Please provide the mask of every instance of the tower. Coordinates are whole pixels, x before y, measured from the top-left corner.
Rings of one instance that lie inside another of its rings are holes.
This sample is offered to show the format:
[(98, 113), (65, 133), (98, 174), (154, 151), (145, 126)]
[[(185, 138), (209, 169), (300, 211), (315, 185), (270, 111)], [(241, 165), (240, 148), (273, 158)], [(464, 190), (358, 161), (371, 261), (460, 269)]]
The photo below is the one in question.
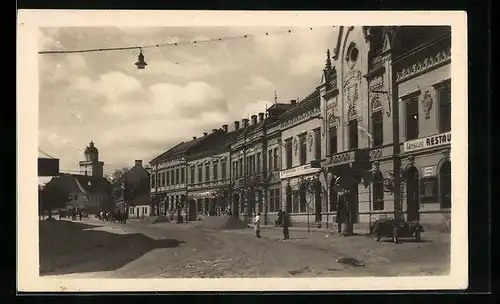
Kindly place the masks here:
[(99, 152), (92, 140), (89, 145), (85, 149), (84, 153), (85, 157), (85, 160), (79, 162), (80, 168), (82, 172), (86, 175), (97, 177), (103, 177), (103, 167), (104, 163), (101, 161), (99, 161)]

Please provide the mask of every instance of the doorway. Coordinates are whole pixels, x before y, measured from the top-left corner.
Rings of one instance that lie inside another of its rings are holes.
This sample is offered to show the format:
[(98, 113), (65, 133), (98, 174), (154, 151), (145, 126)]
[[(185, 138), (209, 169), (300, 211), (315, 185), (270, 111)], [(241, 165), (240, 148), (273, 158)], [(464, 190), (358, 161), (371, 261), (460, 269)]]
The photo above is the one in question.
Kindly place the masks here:
[(322, 221), (322, 217), (321, 213), (322, 211), (322, 207), (321, 192), (322, 186), (320, 182), (317, 182), (315, 186), (315, 220), (316, 222), (320, 222)]
[(413, 166), (407, 169), (407, 221), (418, 221), (419, 219), (420, 196), (419, 195), (419, 173), (417, 169)]
[(196, 201), (193, 199), (191, 199), (189, 203), (189, 221), (196, 221), (197, 214)]

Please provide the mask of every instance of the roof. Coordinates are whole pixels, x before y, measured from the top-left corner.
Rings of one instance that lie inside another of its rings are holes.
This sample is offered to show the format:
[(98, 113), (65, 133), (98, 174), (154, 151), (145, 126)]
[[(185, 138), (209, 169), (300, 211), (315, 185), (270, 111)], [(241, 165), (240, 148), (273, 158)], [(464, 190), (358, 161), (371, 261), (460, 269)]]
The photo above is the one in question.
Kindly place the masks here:
[(280, 115), (280, 119), (287, 118), (298, 113), (304, 112), (313, 108), (316, 107), (320, 106), (320, 91), (317, 89), (311, 93), (305, 98), (296, 104), (296, 105)]
[(62, 187), (67, 191), (73, 193), (78, 193), (80, 192), (92, 194), (99, 194), (106, 193), (110, 192), (111, 188), (111, 184), (106, 178), (102, 177), (98, 177), (82, 175), (72, 174), (60, 174), (59, 176), (51, 179), (48, 183), (57, 183), (56, 185)]
[(124, 173), (114, 184), (116, 184), (114, 185), (121, 184), (124, 180), (126, 176), (128, 182), (131, 183), (135, 183), (139, 182), (143, 179), (149, 179), (149, 177), (151, 173), (146, 169), (140, 165), (135, 165)]

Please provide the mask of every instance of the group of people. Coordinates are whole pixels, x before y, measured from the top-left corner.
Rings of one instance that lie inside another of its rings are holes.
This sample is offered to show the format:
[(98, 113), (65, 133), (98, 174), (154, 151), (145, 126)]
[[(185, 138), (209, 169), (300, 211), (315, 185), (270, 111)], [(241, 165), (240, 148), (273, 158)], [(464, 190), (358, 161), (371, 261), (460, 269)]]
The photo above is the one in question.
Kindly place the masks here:
[[(278, 217), (275, 223), (276, 226), (281, 226), (283, 230), (283, 239), (289, 239), (289, 233), (290, 219), (287, 215), (286, 211), (282, 211), (280, 210), (278, 214)], [(261, 218), (260, 219), (261, 214), (259, 211), (253, 219), (254, 228), (256, 235), (256, 237), (260, 238)]]
[(101, 211), (96, 214), (96, 217), (100, 220), (113, 222), (126, 223), (126, 222), (128, 218), (128, 212), (126, 212), (122, 213), (119, 209), (115, 212), (109, 212)]

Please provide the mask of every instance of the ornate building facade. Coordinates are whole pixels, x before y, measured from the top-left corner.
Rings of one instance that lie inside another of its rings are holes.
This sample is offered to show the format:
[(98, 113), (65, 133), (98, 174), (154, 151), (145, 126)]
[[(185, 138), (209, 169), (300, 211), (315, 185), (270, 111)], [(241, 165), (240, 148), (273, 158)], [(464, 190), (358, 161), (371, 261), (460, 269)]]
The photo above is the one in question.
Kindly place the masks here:
[[(233, 131), (216, 130), (212, 133), (222, 136), (203, 137), (222, 149), (212, 149), (195, 139), (187, 147), (185, 142), (171, 149), (151, 163), (154, 170), (163, 168), (158, 159), (170, 160), (174, 165), (199, 175), (191, 178), (189, 185), (175, 188), (196, 202), (196, 214), (212, 207), (202, 207), (197, 197), (210, 190), (212, 200), (216, 200), (213, 188), (227, 189), (230, 211), (246, 219), (250, 213), (262, 212), (266, 222), (272, 222), (279, 210), (287, 210), (299, 225), (307, 221), (305, 214), (313, 214), (313, 223), (322, 225), (336, 220), (340, 201), (349, 200), (348, 213), (355, 227), (367, 228), (369, 222), (381, 217), (404, 217), (408, 220), (419, 220), (425, 225), (447, 225), (451, 207), (451, 164), (449, 159), (451, 143), (451, 28), (438, 26), (368, 27), (340, 26), (337, 40), (332, 43), (332, 52), (328, 51), (320, 85), (305, 99), (288, 103), (276, 103), (265, 112), (234, 123)], [(313, 178), (319, 184), (312, 199), (304, 199), (299, 188), (303, 180)], [(225, 177), (209, 170), (221, 170), (221, 160), (227, 161)]]

